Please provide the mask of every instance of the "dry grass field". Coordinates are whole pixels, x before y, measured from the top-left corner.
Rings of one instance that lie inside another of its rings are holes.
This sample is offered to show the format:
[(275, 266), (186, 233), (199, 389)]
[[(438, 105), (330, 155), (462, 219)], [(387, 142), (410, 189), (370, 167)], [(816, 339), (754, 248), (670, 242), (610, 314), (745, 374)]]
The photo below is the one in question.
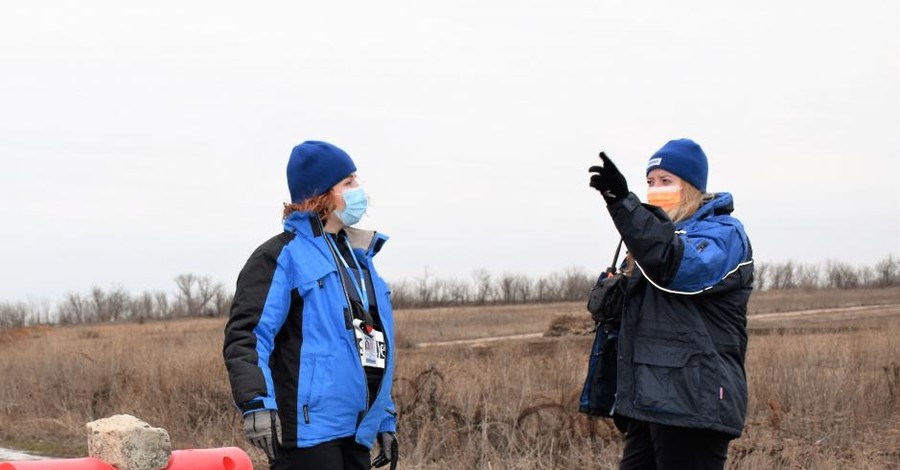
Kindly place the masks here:
[[(397, 311), (398, 355), (395, 400), (400, 410), (401, 469), (551, 469), (616, 468), (622, 439), (606, 420), (589, 420), (577, 412), (577, 401), (586, 367), (590, 336), (568, 335), (424, 347), (420, 344), (547, 332), (552, 323), (566, 317), (577, 323), (587, 316), (581, 303)], [(749, 420), (743, 437), (731, 443), (729, 469), (900, 469), (900, 288), (877, 290), (755, 293), (751, 302), (751, 339), (747, 365), (750, 388)], [(224, 318), (132, 324), (0, 330), (0, 445), (60, 457), (82, 456), (86, 453), (85, 422), (123, 412), (169, 430), (176, 449), (240, 445), (260, 464), (262, 455), (243, 440), (237, 412), (233, 408), (220, 353)]]

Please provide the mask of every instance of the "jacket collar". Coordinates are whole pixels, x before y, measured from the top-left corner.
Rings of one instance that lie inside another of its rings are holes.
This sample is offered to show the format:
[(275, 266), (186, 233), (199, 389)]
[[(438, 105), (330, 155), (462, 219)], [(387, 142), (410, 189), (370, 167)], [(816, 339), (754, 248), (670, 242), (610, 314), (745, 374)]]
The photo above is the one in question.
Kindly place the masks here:
[(344, 230), (352, 247), (361, 249), (369, 256), (373, 256), (379, 252), (389, 237), (378, 232), (351, 227), (346, 227)]
[(689, 220), (695, 220), (717, 215), (728, 215), (732, 213), (734, 209), (733, 202), (733, 198), (731, 194), (726, 192), (712, 194), (712, 199), (701, 205), (697, 211)]
[[(323, 224), (317, 214), (309, 212), (294, 211), (284, 221), (284, 230), (310, 239), (320, 237), (325, 233)], [(379, 252), (384, 243), (389, 237), (378, 232), (351, 227), (346, 227), (344, 230), (352, 247), (363, 250), (369, 257)]]
[(323, 225), (317, 215), (312, 212), (306, 212), (296, 211), (291, 213), (284, 220), (284, 230), (308, 238), (313, 238), (321, 236), (324, 232)]

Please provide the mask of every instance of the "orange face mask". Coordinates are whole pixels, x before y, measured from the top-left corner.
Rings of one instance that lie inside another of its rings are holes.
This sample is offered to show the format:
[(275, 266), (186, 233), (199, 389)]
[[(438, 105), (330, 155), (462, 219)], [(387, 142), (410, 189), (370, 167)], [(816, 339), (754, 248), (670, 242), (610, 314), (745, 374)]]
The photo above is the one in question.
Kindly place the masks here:
[(679, 184), (674, 186), (661, 186), (648, 188), (648, 203), (652, 205), (660, 207), (664, 210), (668, 210), (678, 205), (681, 200), (681, 192), (682, 188)]

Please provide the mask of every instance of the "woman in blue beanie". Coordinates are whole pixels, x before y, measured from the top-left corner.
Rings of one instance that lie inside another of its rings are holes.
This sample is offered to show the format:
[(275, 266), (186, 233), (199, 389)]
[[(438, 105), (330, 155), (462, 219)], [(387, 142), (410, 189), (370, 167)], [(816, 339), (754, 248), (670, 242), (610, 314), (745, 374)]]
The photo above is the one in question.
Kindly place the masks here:
[[(387, 285), (374, 268), (373, 259), (388, 238), (380, 233), (353, 228), (367, 210), (368, 197), (357, 181), (355, 164), (344, 150), (325, 142), (307, 141), (293, 148), (287, 167), (287, 180), (292, 202), (284, 208), (284, 231), (261, 245), (250, 257), (239, 276), (229, 319), (226, 326), (223, 352), (235, 403), (243, 414), (244, 432), (249, 441), (266, 452), (271, 469), (367, 469), (390, 464), (393, 470), (399, 460), (395, 409), (391, 395), (394, 355), (392, 310)], [(381, 453), (370, 463), (370, 450), (377, 440)]]
[(744, 366), (747, 344), (746, 313), (753, 277), (751, 246), (740, 221), (731, 216), (734, 201), (729, 193), (707, 193), (707, 158), (700, 146), (687, 138), (668, 142), (650, 158), (646, 171), (649, 204), (644, 204), (628, 189), (625, 178), (605, 154), (601, 153), (602, 166), (591, 166), (590, 185), (601, 193), (611, 217), (629, 252), (621, 269), (626, 277), (624, 308), (616, 314), (621, 316), (618, 343), (617, 375), (613, 413), (617, 426), (625, 433), (625, 445), (620, 469), (723, 469), (730, 440), (741, 435), (745, 420), (748, 394)]

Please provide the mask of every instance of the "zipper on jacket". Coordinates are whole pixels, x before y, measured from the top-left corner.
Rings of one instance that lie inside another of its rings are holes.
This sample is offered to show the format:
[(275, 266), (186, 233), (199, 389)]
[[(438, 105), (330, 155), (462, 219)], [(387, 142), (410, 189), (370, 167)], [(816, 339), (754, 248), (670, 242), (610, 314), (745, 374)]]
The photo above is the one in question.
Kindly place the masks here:
[(309, 411), (308, 405), (304, 404), (302, 409), (303, 411), (304, 420), (306, 424), (310, 424)]
[[(359, 357), (359, 346), (356, 337), (356, 333), (353, 331), (354, 357), (355, 361), (359, 366), (363, 376), (364, 382), (364, 386), (366, 393), (365, 402), (366, 412), (369, 408), (369, 392), (368, 379)], [(342, 265), (336, 256), (340, 256), (332, 244), (329, 235), (326, 231), (324, 236), (338, 271), (342, 269)], [(352, 306), (346, 286), (343, 279), (343, 275), (339, 272), (339, 278), (350, 315), (352, 319)], [(307, 414), (305, 404), (304, 406), (304, 414)], [(354, 328), (351, 322), (351, 330)], [(362, 269), (360, 266), (360, 273), (362, 273)], [(347, 273), (349, 276), (353, 273)]]
[[(329, 235), (326, 231), (325, 235), (323, 235), (331, 253), (339, 275), (339, 279), (346, 302), (347, 307), (351, 314), (352, 319), (352, 304), (350, 300), (348, 292), (344, 283), (343, 276), (340, 271), (342, 269), (342, 265), (337, 257), (341, 255), (336, 251), (331, 242)], [(351, 324), (351, 330), (352, 328), (352, 322)], [(357, 352), (358, 355), (358, 349)]]

